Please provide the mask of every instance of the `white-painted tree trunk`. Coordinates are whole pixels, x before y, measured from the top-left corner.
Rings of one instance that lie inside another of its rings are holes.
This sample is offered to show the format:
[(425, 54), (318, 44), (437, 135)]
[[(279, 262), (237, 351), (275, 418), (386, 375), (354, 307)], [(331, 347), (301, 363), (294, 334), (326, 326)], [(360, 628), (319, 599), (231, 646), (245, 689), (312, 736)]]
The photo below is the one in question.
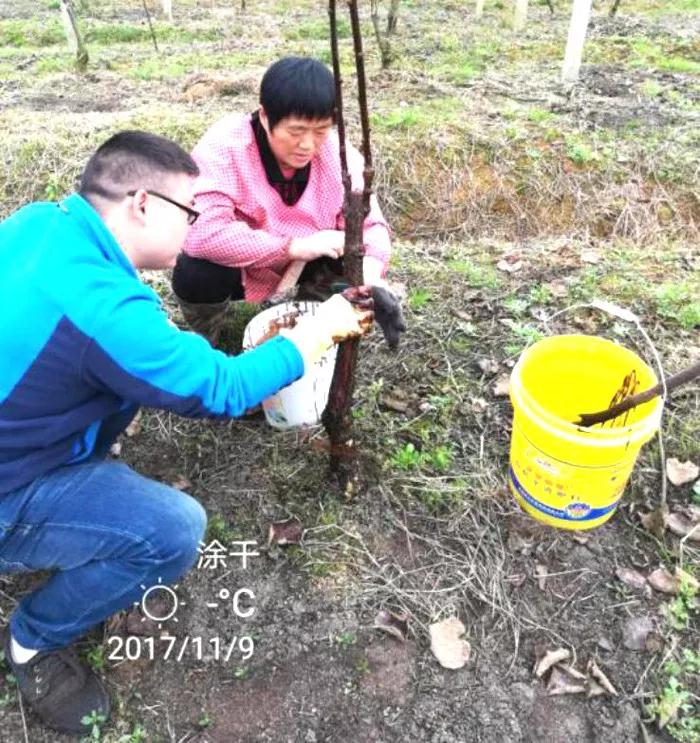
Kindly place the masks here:
[(475, 14), (476, 18), (480, 18), (482, 16), (484, 8), (484, 0), (476, 0), (476, 5)]
[(515, 5), (515, 9), (513, 22), (513, 26), (516, 31), (522, 30), (525, 26), (527, 18), (528, 0), (516, 0)]
[(581, 64), (585, 40), (590, 17), (592, 0), (573, 0), (572, 12), (562, 72), (562, 83), (573, 83), (577, 81)]
[(61, 20), (71, 53), (76, 56), (76, 63), (79, 69), (85, 69), (88, 61), (88, 54), (79, 32), (72, 6), (69, 0), (60, 0), (60, 8)]
[(162, 3), (163, 14), (168, 20), (172, 22), (173, 18), (172, 9), (172, 0), (163, 0)]

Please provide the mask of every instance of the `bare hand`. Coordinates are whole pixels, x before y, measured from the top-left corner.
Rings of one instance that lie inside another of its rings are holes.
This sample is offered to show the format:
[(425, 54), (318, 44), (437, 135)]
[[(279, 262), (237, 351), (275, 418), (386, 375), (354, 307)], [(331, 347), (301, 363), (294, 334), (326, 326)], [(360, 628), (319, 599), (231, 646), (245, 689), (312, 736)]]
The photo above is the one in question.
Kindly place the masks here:
[(344, 252), (345, 232), (338, 230), (322, 230), (306, 237), (293, 239), (290, 244), (288, 250), (289, 257), (293, 260), (311, 261), (323, 256), (336, 259), (342, 256)]

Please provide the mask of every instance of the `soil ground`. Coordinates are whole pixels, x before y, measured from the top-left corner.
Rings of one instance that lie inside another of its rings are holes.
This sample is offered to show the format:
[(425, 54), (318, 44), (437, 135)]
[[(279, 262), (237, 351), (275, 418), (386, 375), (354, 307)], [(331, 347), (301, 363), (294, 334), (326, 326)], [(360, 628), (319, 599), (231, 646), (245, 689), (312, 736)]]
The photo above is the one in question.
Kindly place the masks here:
[[(579, 85), (565, 90), (558, 81), (569, 10), (535, 5), (522, 35), (510, 31), (508, 8), (496, 3), (478, 22), (470, 4), (402, 2), (393, 66), (382, 72), (368, 17), (364, 18), (378, 194), (396, 233), (391, 277), (405, 285), (408, 332), (397, 354), (388, 351), (377, 333), (364, 343), (354, 416), (364, 482), (350, 499), (329, 478), (322, 432), (274, 432), (259, 415), (228, 423), (187, 420), (150, 410), (120, 443), (118, 456), (140, 472), (186, 490), (201, 501), (209, 515), (208, 541), (232, 549), (243, 540), (257, 541), (258, 553), (243, 570), (240, 559), (194, 569), (177, 585), (178, 611), (160, 627), (134, 611), (111, 618), (81, 643), (81, 651), (102, 674), (114, 698), (113, 719), (93, 734), (104, 741), (428, 741), (432, 743), (628, 743), (632, 741), (700, 741), (700, 667), (682, 660), (700, 651), (696, 598), (690, 589), (680, 599), (623, 583), (620, 568), (700, 571), (700, 550), (669, 532), (653, 535), (639, 517), (659, 505), (662, 479), (658, 441), (645, 446), (619, 510), (607, 524), (587, 534), (543, 527), (522, 514), (506, 487), (512, 409), (507, 397), (493, 393), (497, 378), (509, 372), (522, 349), (545, 333), (581, 332), (613, 338), (652, 358), (636, 328), (586, 307), (573, 308), (544, 324), (545, 318), (601, 295), (635, 311), (671, 374), (700, 359), (700, 254), (698, 250), (699, 15), (691, 0), (662, 8), (650, 2), (624, 0), (617, 18), (596, 6)], [(126, 126), (153, 129), (191, 146), (212, 121), (230, 110), (254, 110), (261, 69), (282, 53), (312, 53), (328, 61), (325, 7), (317, 2), (179, 3), (172, 24), (153, 14), (161, 52), (153, 51), (140, 2), (86, 3), (79, 15), (91, 56), (87, 73), (77, 74), (63, 45), (55, 3), (0, 2), (0, 107), (3, 216), (30, 198), (57, 198), (70, 191), (89, 152), (110, 133)], [(568, 648), (578, 670), (595, 660), (617, 690), (617, 696), (551, 695), (532, 669), (543, 648)], [(700, 463), (700, 387), (695, 383), (667, 404), (664, 427), (665, 456)], [(19, 705), (11, 679), (0, 679), (0, 741), (61, 741)], [(464, 622), (472, 656), (461, 670), (444, 670), (430, 653), (429, 624), (454, 614)], [(0, 618), (5, 623), (14, 605), (42, 576), (0, 576)], [(301, 546), (266, 548), (269, 523), (297, 517), (305, 529)], [(380, 608), (409, 615), (409, 636), (404, 643), (372, 626)], [(654, 704), (673, 697), (673, 677), (684, 694), (670, 727), (659, 731)], [(342, 49), (352, 136), (356, 136), (349, 39), (343, 33)], [(629, 650), (632, 624), (647, 619), (656, 634), (646, 650)], [(667, 487), (672, 512), (699, 500), (691, 484)], [(236, 617), (230, 597), (240, 588), (254, 592), (253, 615)], [(167, 275), (147, 274), (177, 322)], [(231, 311), (233, 337), (256, 309), (243, 306)], [(173, 637), (183, 656), (165, 658), (166, 634)], [(163, 591), (154, 615), (165, 616), (173, 604)], [(119, 660), (127, 636), (134, 659)], [(246, 656), (240, 637), (252, 638), (254, 653)]]

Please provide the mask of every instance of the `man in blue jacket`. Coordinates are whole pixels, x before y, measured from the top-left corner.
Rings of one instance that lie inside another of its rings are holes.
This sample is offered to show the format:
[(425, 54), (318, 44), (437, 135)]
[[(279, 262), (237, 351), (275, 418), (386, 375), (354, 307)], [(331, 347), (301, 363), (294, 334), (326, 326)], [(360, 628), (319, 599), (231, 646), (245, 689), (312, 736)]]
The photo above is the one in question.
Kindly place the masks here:
[(0, 417), (0, 574), (48, 569), (53, 574), (41, 587), (22, 598), (12, 615), (2, 644), (22, 694), (46, 725), (66, 733), (87, 732), (80, 720), (92, 712), (109, 715), (109, 698), (99, 678), (80, 662), (71, 644), (94, 625), (140, 599), (144, 586), (175, 581), (194, 564), (207, 521), (202, 507), (188, 495), (139, 475), (122, 463), (104, 460), (110, 446), (143, 404), (189, 416), (235, 417), (302, 375), (305, 368), (338, 339), (363, 334), (372, 316), (337, 294), (316, 317), (301, 320), (296, 327), (235, 358), (215, 350), (198, 334), (179, 331), (167, 318), (157, 294), (139, 280), (136, 270), (173, 267), (189, 226), (198, 217), (192, 194), (198, 166), (176, 143), (145, 132), (121, 132), (102, 145), (87, 163), (79, 192), (58, 203), (36, 203), (24, 207), (0, 224)]

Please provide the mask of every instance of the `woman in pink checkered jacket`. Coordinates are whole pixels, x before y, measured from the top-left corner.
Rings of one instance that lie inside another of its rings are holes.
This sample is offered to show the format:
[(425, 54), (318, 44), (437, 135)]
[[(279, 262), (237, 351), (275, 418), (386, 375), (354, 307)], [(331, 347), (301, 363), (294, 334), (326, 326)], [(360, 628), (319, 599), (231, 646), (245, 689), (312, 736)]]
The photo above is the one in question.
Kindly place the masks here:
[[(230, 300), (263, 301), (275, 295), (297, 268), (300, 296), (315, 298), (329, 291), (331, 282), (341, 274), (344, 239), (342, 207), (344, 194), (341, 179), (338, 137), (333, 128), (335, 95), (333, 75), (319, 60), (287, 56), (269, 67), (261, 82), (259, 110), (250, 115), (232, 114), (213, 124), (191, 153), (201, 172), (196, 185), (196, 205), (202, 216), (192, 227), (173, 273), (173, 288), (188, 323), (217, 345)], [(364, 228), (364, 283), (374, 287), (375, 316), (393, 346), (404, 328), (398, 303), (386, 286), (384, 277), (391, 250), (390, 230), (374, 195)], [(363, 157), (349, 144), (346, 155), (354, 189), (362, 189)]]

